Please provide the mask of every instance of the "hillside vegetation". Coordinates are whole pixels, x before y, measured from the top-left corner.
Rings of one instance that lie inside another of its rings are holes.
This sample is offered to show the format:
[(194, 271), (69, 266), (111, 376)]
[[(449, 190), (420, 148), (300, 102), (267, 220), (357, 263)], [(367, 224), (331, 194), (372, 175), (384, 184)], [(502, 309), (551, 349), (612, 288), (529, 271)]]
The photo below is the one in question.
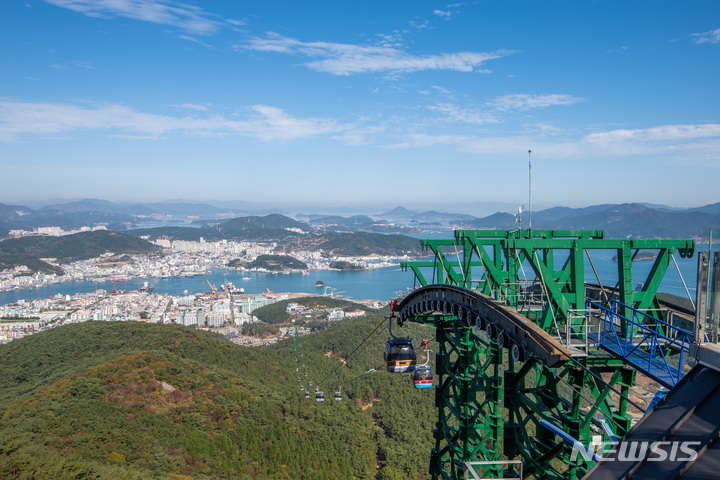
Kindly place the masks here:
[(329, 239), (320, 245), (323, 250), (330, 251), (336, 255), (360, 256), (374, 254), (389, 255), (415, 254), (420, 252), (420, 241), (414, 238), (401, 235), (389, 235), (373, 233), (359, 232), (329, 236)]
[(238, 239), (254, 240), (271, 239), (281, 239), (290, 236), (298, 235), (298, 232), (294, 232), (287, 229), (292, 229), (302, 232), (307, 232), (308, 228), (307, 224), (302, 223), (285, 216), (278, 214), (272, 214), (263, 217), (253, 216), (235, 218), (218, 225), (212, 228), (221, 234), (226, 238), (230, 237)]
[[(110, 252), (117, 254), (143, 254), (160, 251), (159, 247), (147, 241), (130, 235), (107, 231), (95, 231), (57, 237), (32, 236), (10, 239), (0, 242), (0, 262), (11, 265), (16, 264), (22, 260), (21, 256), (37, 259), (42, 258), (57, 258), (59, 262), (65, 263), (99, 257), (103, 254)], [(39, 271), (41, 267), (47, 269), (41, 264), (34, 264)], [(27, 266), (33, 270), (32, 265)]]
[(304, 270), (308, 269), (307, 264), (293, 257), (285, 255), (260, 255), (253, 261), (245, 264), (244, 267), (248, 269), (259, 268), (271, 271), (280, 271), (288, 269), (295, 270)]
[(311, 296), (289, 300), (285, 300), (261, 307), (253, 311), (253, 316), (268, 324), (280, 324), (289, 322), (296, 315), (291, 312), (287, 312), (287, 305), (290, 303), (296, 303), (307, 308), (312, 309), (342, 308), (346, 311), (367, 310), (364, 305), (344, 300), (321, 296)]
[[(374, 479), (426, 478), (434, 412), (432, 395), (414, 390), (408, 376), (381, 372), (384, 331), (351, 358), (346, 358), (375, 328), (383, 318), (376, 316), (362, 320), (339, 322), (336, 327), (301, 339), (301, 359), (310, 375), (300, 380), (320, 381), (328, 401), (319, 404), (304, 398), (291, 341), (257, 349), (239, 347), (216, 335), (179, 326), (136, 323), (91, 322), (64, 326), (0, 346), (0, 478), (49, 478), (140, 479), (151, 478)], [(344, 401), (330, 401), (339, 381), (343, 386)], [(431, 336), (415, 327), (416, 338)]]
[(51, 265), (35, 257), (27, 255), (0, 255), (0, 270), (11, 269), (18, 266), (23, 265), (29, 268), (33, 272), (40, 272), (44, 273), (61, 275), (65, 272), (61, 268)]

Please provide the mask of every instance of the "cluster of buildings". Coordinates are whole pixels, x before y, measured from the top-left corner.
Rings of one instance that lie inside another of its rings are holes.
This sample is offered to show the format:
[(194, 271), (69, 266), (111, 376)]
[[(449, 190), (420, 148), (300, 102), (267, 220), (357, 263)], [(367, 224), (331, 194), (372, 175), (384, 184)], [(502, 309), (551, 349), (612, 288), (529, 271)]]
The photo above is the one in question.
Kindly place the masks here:
[(36, 236), (61, 236), (74, 234), (84, 232), (92, 231), (107, 230), (105, 224), (91, 227), (85, 226), (75, 230), (65, 230), (58, 226), (42, 227), (38, 227), (37, 229), (29, 230), (18, 229), (9, 231), (9, 237)]
[[(202, 239), (197, 242), (161, 239), (154, 243), (163, 247), (162, 253), (154, 255), (137, 255), (129, 257), (115, 258), (114, 254), (108, 253), (97, 258), (60, 265), (56, 264), (54, 259), (41, 259), (48, 263), (59, 266), (64, 271), (64, 275), (33, 273), (25, 266), (0, 271), (0, 291), (25, 288), (37, 288), (63, 282), (88, 280), (125, 282), (139, 279), (185, 277), (210, 274), (211, 269), (227, 269), (229, 262), (239, 259), (243, 262), (251, 262), (260, 255), (276, 253), (278, 244), (272, 243), (238, 242), (224, 240), (216, 242), (207, 242)], [(343, 260), (355, 263), (365, 268), (375, 268), (392, 265), (398, 261), (399, 257), (336, 257), (331, 260), (322, 256), (322, 251), (293, 251), (292, 256), (305, 263), (312, 269), (328, 269), (332, 260)], [(133, 290), (132, 286), (123, 290)]]
[[(327, 320), (329, 321), (364, 316), (366, 312), (364, 310), (346, 311), (341, 308), (330, 308), (321, 310), (327, 314)], [(287, 313), (297, 315), (298, 317), (307, 316), (313, 316), (321, 309), (306, 307), (297, 303), (288, 303), (286, 309)], [(381, 308), (380, 304), (375, 308)]]
[[(199, 328), (222, 329), (223, 334), (234, 339), (239, 337), (237, 327), (256, 321), (252, 314), (257, 308), (290, 298), (290, 294), (269, 293), (258, 295), (231, 295), (227, 296), (214, 294), (176, 296), (165, 294), (155, 294), (135, 292), (116, 294), (110, 294), (102, 289), (94, 292), (71, 295), (57, 295), (53, 297), (29, 301), (21, 300), (13, 304), (0, 305), (0, 343), (65, 324), (89, 321), (140, 321), (156, 323), (172, 323)], [(328, 320), (364, 315), (365, 311), (345, 312), (341, 309), (327, 309)], [(295, 302), (288, 305), (288, 312), (296, 311), (304, 315), (317, 312), (314, 310), (306, 310)]]
[[(98, 288), (91, 293), (64, 295), (32, 300), (21, 300), (14, 304), (0, 305), (0, 343), (68, 323), (90, 321), (144, 321), (158, 323), (173, 323), (200, 328), (222, 329), (229, 338), (237, 338), (238, 326), (254, 321), (253, 311), (260, 307), (289, 298), (289, 294), (235, 295), (214, 291), (210, 294), (174, 296), (165, 294), (153, 294), (127, 283), (143, 279), (192, 276), (209, 274), (213, 268), (226, 269), (229, 261), (239, 259), (245, 262), (251, 262), (260, 255), (277, 253), (278, 246), (274, 243), (236, 242), (226, 240), (208, 242), (201, 238), (199, 242), (161, 239), (154, 242), (163, 248), (162, 253), (151, 255), (119, 256), (109, 253), (97, 258), (60, 265), (65, 274), (33, 273), (26, 265), (0, 271), (0, 291), (41, 287), (68, 281), (111, 281), (125, 283), (111, 293)], [(323, 257), (322, 251), (292, 251), (293, 256), (315, 269), (328, 269), (330, 260)], [(378, 257), (366, 258), (344, 258), (370, 268), (388, 265), (395, 259)], [(67, 232), (58, 227), (44, 227), (32, 232), (12, 231), (11, 235), (64, 235), (78, 232)], [(341, 309), (327, 309), (327, 319), (334, 320), (353, 316), (364, 315), (364, 311), (346, 312)], [(85, 227), (79, 231), (106, 229), (102, 227)], [(55, 259), (41, 259), (56, 266)], [(303, 315), (315, 313), (299, 309)], [(290, 304), (292, 309), (298, 309), (298, 304)]]

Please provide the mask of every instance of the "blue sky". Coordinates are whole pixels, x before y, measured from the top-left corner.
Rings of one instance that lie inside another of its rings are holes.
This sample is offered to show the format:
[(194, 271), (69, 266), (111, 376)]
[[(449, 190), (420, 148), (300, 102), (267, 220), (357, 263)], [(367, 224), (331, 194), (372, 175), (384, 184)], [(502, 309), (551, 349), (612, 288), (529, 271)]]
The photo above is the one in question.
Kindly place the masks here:
[(720, 202), (720, 7), (719, 1), (485, 1), (454, 3), (415, 1), (312, 2), (280, 1), (55, 0), (5, 0), (0, 3), (0, 203), (59, 197), (151, 201), (171, 199), (238, 200), (269, 204), (308, 203), (334, 205), (384, 204), (425, 205), (476, 202), (528, 203), (528, 149), (532, 149), (533, 208), (632, 202), (646, 202), (688, 207)]

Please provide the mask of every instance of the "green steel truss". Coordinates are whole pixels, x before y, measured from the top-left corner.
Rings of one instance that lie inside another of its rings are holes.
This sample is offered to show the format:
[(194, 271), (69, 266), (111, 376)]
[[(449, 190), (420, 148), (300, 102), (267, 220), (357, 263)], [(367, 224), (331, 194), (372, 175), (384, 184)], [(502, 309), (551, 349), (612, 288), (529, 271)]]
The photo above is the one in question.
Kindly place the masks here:
[[(523, 460), (523, 478), (556, 479), (579, 479), (593, 464), (580, 455), (573, 456), (572, 448), (539, 423), (544, 419), (587, 446), (594, 436), (601, 435), (600, 422), (604, 420), (620, 438), (631, 426), (628, 398), (637, 373), (621, 361), (598, 350), (589, 349), (569, 359), (560, 367), (550, 368), (532, 354), (515, 360), (498, 343), (497, 339), (486, 336), (479, 321), (476, 326), (451, 309), (440, 314), (415, 314), (408, 320), (434, 326), (439, 347), (436, 356), (436, 403), (438, 418), (434, 432), (435, 443), (429, 468), (433, 479), (462, 479), (465, 461)], [(695, 244), (689, 240), (604, 240), (602, 231), (587, 230), (567, 231), (539, 230), (487, 231), (461, 230), (455, 232), (455, 240), (423, 240), (422, 247), (433, 252), (435, 261), (403, 262), (402, 269), (412, 271), (423, 286), (434, 284), (454, 285), (485, 294), (520, 311), (554, 338), (575, 320), (573, 312), (585, 308), (585, 255), (592, 262), (590, 251), (599, 249), (616, 250), (618, 259), (618, 283), (615, 293), (621, 302), (639, 309), (649, 309), (662, 316), (656, 296), (658, 287), (676, 251), (682, 256), (692, 256)], [(637, 252), (646, 248), (656, 252), (654, 263), (640, 290), (633, 290), (632, 261)], [(517, 473), (499, 464), (484, 471), (485, 478), (505, 478)], [(520, 273), (522, 263), (531, 267), (535, 275), (534, 285), (522, 285)], [(424, 274), (432, 268), (431, 282)], [(529, 299), (537, 293), (541, 301)]]
[[(550, 333), (573, 318), (572, 310), (584, 310), (586, 297), (585, 282), (585, 256), (589, 259), (593, 271), (591, 251), (596, 250), (611, 250), (617, 253), (618, 281), (616, 286), (602, 285), (601, 280), (597, 279), (600, 285), (615, 291), (620, 303), (641, 310), (646, 310), (661, 320), (666, 320), (656, 295), (661, 282), (677, 251), (681, 257), (693, 256), (695, 246), (693, 240), (637, 240), (605, 239), (602, 230), (457, 230), (454, 240), (421, 240), (422, 249), (431, 251), (436, 258), (432, 261), (401, 262), (401, 269), (412, 270), (422, 287), (431, 283), (455, 285), (478, 291), (524, 311), (544, 329)], [(532, 312), (524, 301), (533, 290), (529, 288), (523, 289), (523, 281), (520, 271), (523, 263), (532, 269), (540, 295), (544, 299), (542, 312)], [(656, 256), (649, 274), (643, 278), (633, 278), (632, 261), (642, 249), (652, 251)], [(425, 271), (432, 269), (431, 282), (426, 278)], [(641, 283), (641, 289), (633, 290), (635, 283)], [(475, 278), (473, 273), (479, 270), (480, 274)]]

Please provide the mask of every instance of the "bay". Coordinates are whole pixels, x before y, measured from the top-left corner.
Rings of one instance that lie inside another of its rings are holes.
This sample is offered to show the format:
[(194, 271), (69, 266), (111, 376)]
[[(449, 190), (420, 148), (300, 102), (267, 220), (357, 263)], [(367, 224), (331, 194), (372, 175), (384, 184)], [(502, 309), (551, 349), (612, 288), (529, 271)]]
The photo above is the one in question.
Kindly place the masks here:
[[(356, 300), (369, 299), (387, 301), (396, 296), (396, 291), (412, 287), (414, 278), (411, 272), (402, 272), (398, 265), (373, 269), (357, 271), (311, 270), (306, 276), (301, 273), (277, 273), (241, 272), (229, 270), (213, 270), (211, 274), (190, 277), (138, 279), (114, 284), (118, 290), (138, 290), (145, 280), (155, 287), (152, 293), (161, 293), (174, 295), (195, 294), (212, 291), (208, 282), (220, 290), (226, 279), (238, 288), (243, 288), (246, 294), (260, 294), (269, 291), (276, 293), (331, 293)], [(0, 304), (14, 303), (21, 299), (30, 300), (45, 298), (58, 294), (67, 295), (90, 292), (100, 288), (109, 292), (113, 290), (113, 282), (75, 281), (55, 284), (34, 289), (14, 290), (0, 293)], [(316, 287), (317, 281), (323, 281), (324, 287)]]
[[(398, 265), (374, 269), (357, 271), (311, 270), (306, 276), (300, 273), (276, 274), (214, 269), (209, 275), (191, 277), (138, 279), (123, 283), (117, 283), (118, 290), (138, 290), (146, 280), (155, 286), (154, 293), (176, 294), (209, 292), (211, 288), (208, 282), (220, 289), (226, 278), (238, 288), (243, 288), (246, 294), (260, 294), (270, 291), (276, 293), (331, 293), (346, 298), (358, 300), (369, 299), (387, 301), (417, 285), (412, 271), (403, 272)], [(100, 287), (111, 293), (113, 286), (111, 282), (74, 281), (50, 285), (34, 289), (23, 289), (0, 292), (0, 304), (14, 303), (21, 299), (30, 300), (45, 298), (58, 294), (67, 295), (91, 292)], [(672, 262), (665, 275), (659, 290), (687, 298), (686, 288), (694, 302), (697, 265), (697, 255), (690, 258), (681, 258), (676, 252), (675, 257), (680, 275)], [(615, 287), (618, 277), (618, 263), (612, 260), (615, 251), (591, 251), (590, 255), (601, 283), (607, 287)], [(633, 265), (633, 285), (637, 287), (644, 281), (653, 265), (653, 261), (636, 261)], [(585, 261), (585, 280), (589, 283), (599, 283), (586, 256)], [(526, 261), (520, 273), (520, 279), (534, 280), (535, 276)], [(432, 269), (427, 269), (423, 271), (428, 280), (432, 278)], [(562, 260), (558, 254), (555, 267), (560, 269)], [(316, 288), (317, 281), (322, 281), (325, 287)], [(455, 260), (454, 256), (449, 256), (450, 260)], [(698, 251), (703, 248), (699, 244)]]

